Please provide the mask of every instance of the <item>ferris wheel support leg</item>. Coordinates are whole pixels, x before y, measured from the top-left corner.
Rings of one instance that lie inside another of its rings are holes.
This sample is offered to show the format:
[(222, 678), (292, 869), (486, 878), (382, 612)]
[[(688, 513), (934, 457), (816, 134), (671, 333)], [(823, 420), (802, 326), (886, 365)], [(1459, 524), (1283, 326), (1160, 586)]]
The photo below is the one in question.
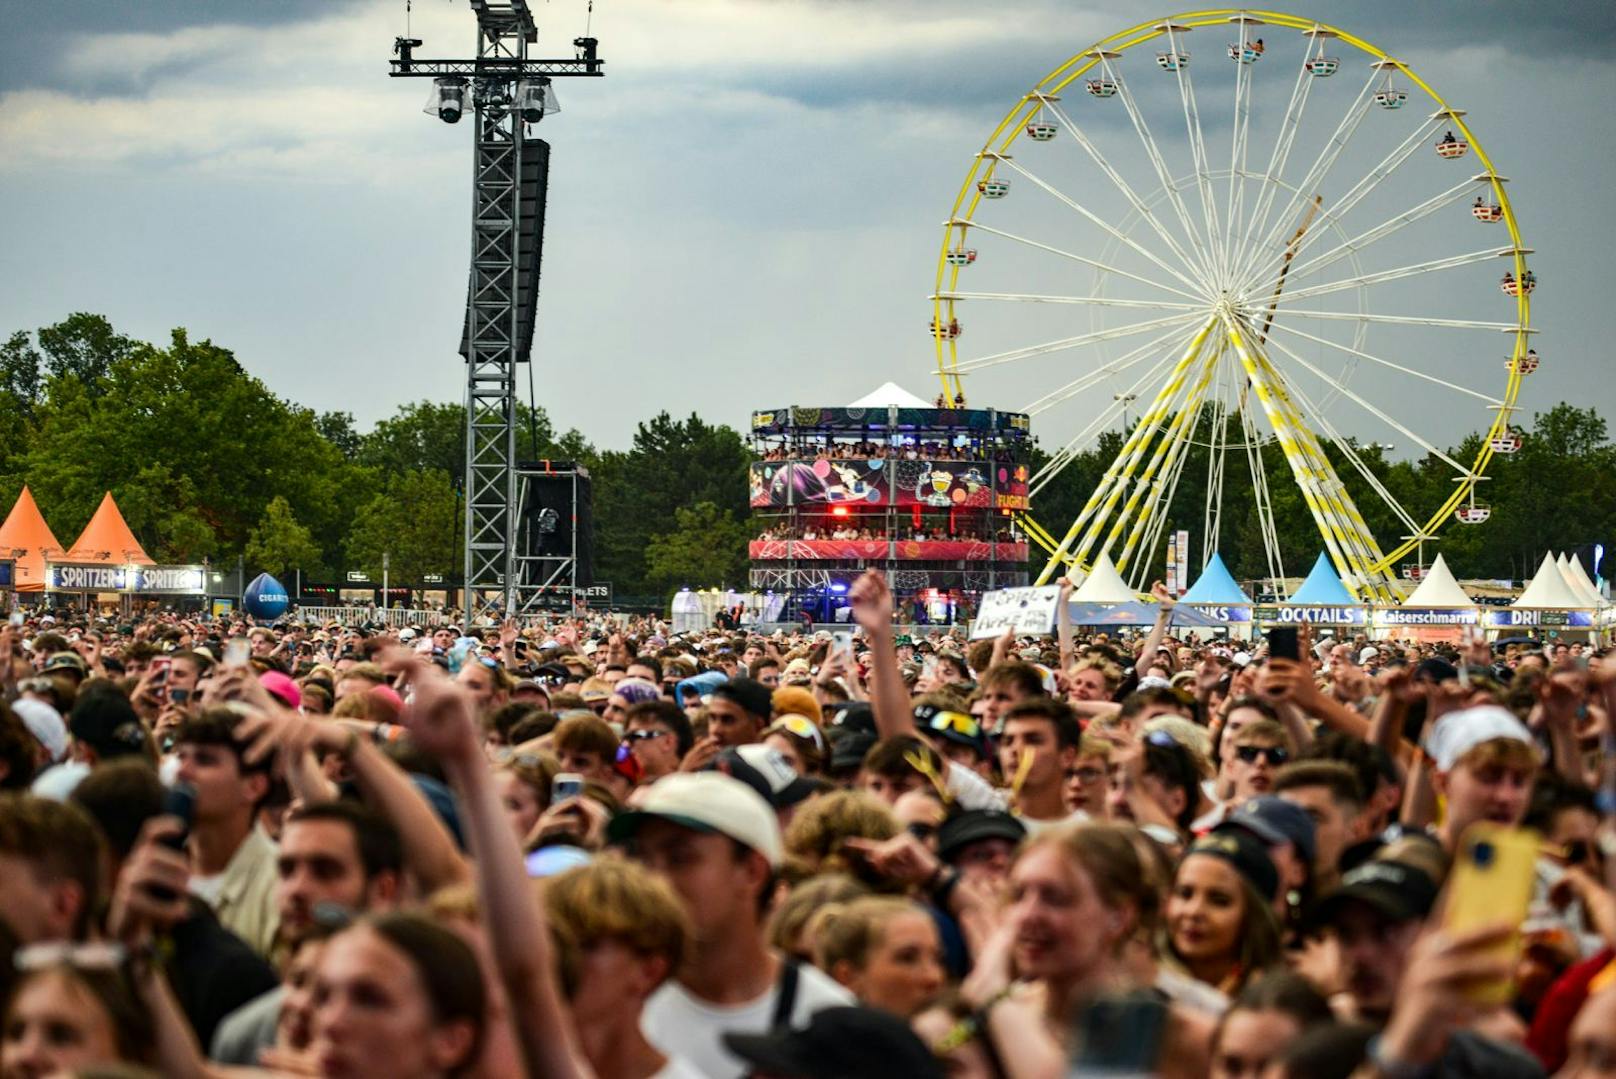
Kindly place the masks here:
[[(1059, 570), (1084, 556), (1100, 526), (1114, 507), (1144, 450), (1148, 447), (1172, 399), (1177, 397), (1188, 373), (1208, 336), (1217, 324), (1215, 319), (1209, 319), (1198, 329), (1170, 374), (1076, 519), (1068, 529), (1035, 582), (1040, 585), (1048, 583)], [(1069, 553), (1072, 544), (1087, 525), (1088, 531), (1078, 552)]]
[[(1091, 501), (1103, 499), (1092, 513), (1085, 506), (1085, 513), (1074, 525), (1073, 534), (1086, 523), (1086, 528), (1071, 558), (1081, 564), (1091, 560), (1096, 542), (1133, 479), (1141, 461), (1152, 446), (1165, 421), (1184, 392), (1188, 377), (1201, 353), (1207, 338), (1216, 325), (1210, 318), (1195, 335), (1143, 416)], [(1153, 457), (1162, 453), (1162, 443), (1156, 443)]]
[(1327, 550), (1347, 585), (1357, 591), (1367, 590), (1380, 599), (1388, 593), (1384, 571), (1377, 573), (1371, 568), (1380, 560), (1378, 549), (1351, 500), (1287, 394), (1282, 379), (1252, 340), (1248, 340), (1233, 316), (1224, 315), (1230, 340), (1278, 437), (1305, 500), (1318, 525)]
[(1121, 550), (1114, 560), (1119, 572), (1126, 568), (1129, 559), (1150, 526), (1151, 519), (1161, 507), (1160, 501), (1165, 493), (1165, 481), (1176, 473), (1174, 467), (1194, 431), (1221, 352), (1214, 351), (1201, 365), (1201, 373), (1184, 404), (1179, 408), (1145, 471), (1139, 478), (1134, 492), (1113, 524), (1102, 549), (1109, 550), (1127, 528), (1127, 537)]

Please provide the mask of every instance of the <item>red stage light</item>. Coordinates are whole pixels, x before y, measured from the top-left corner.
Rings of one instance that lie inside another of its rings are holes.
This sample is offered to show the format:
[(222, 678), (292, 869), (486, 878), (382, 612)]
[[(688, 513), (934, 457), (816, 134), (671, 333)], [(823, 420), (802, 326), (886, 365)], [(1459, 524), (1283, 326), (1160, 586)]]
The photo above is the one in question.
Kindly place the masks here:
[(846, 506), (836, 506), (831, 511), (833, 516), (838, 517), (847, 517), (849, 512)]

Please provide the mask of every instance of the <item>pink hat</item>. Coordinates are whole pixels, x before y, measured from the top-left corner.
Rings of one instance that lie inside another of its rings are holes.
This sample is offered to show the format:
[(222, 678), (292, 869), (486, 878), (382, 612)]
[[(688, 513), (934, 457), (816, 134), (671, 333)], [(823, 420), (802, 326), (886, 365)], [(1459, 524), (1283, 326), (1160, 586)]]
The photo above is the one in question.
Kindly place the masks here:
[(376, 685), (369, 690), (369, 696), (383, 702), (385, 706), (395, 717), (403, 711), (404, 703), (403, 699), (392, 687), (385, 685)]
[(293, 679), (280, 671), (270, 670), (260, 675), (260, 682), (267, 690), (289, 708), (299, 708), (301, 703), (301, 692)]

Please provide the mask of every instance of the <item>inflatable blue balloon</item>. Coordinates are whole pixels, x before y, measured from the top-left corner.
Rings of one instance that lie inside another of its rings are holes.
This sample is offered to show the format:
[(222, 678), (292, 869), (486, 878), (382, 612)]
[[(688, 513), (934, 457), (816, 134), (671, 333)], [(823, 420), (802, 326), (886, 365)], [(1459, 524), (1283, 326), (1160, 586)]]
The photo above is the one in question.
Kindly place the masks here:
[(244, 594), (244, 608), (253, 618), (272, 620), (284, 614), (290, 605), (289, 596), (283, 584), (266, 572), (259, 575), (247, 587)]

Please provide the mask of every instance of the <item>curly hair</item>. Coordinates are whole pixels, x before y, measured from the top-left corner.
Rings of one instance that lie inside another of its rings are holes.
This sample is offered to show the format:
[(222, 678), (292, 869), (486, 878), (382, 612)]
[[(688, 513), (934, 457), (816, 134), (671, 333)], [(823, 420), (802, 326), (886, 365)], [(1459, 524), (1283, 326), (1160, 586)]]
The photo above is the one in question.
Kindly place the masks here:
[(891, 883), (872, 871), (864, 860), (851, 857), (842, 849), (845, 840), (856, 837), (877, 840), (889, 839), (898, 833), (900, 825), (888, 807), (876, 799), (861, 792), (841, 791), (813, 799), (799, 808), (785, 834), (785, 843), (788, 854), (810, 866), (815, 874), (844, 873), (878, 891), (891, 890)]

